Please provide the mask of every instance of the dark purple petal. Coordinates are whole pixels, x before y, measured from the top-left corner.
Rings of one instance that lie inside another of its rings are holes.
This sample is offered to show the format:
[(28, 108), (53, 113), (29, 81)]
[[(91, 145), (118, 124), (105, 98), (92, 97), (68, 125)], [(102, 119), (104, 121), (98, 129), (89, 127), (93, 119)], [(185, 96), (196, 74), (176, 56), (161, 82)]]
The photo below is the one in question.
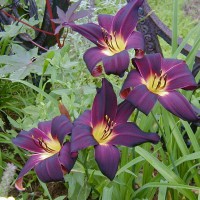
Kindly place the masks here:
[(24, 176), (32, 169), (41, 161), (41, 157), (38, 155), (32, 155), (28, 160), (25, 165), (22, 169), (16, 181), (15, 186), (18, 190), (25, 190), (25, 188), (23, 188), (22, 184), (23, 180), (23, 176)]
[(75, 127), (77, 125), (83, 125), (92, 126), (91, 119), (91, 110), (85, 110), (87, 111), (83, 111), (85, 112), (79, 116), (74, 122)]
[(99, 25), (105, 29), (105, 31), (106, 29), (108, 33), (111, 33), (112, 26), (112, 22), (114, 18), (114, 16), (105, 14), (99, 14), (98, 17), (98, 21)]
[(63, 141), (63, 140), (66, 135), (71, 133), (72, 132), (72, 128), (73, 126), (71, 122), (69, 120), (65, 115), (61, 115), (56, 117), (52, 120), (52, 128), (51, 126), (52, 136), (54, 138), (58, 138), (59, 141), (62, 145)]
[(47, 140), (49, 139), (44, 137), (46, 137), (41, 130), (37, 129), (38, 128), (34, 128), (29, 131), (22, 131), (18, 134), (16, 138), (12, 139), (12, 142), (17, 146), (26, 150), (31, 151), (29, 152), (40, 153), (45, 152), (43, 148), (42, 149), (40, 145), (38, 145), (38, 141), (37, 138), (46, 138), (43, 140)]
[(125, 100), (126, 101), (124, 101), (118, 105), (117, 113), (116, 115), (115, 122), (116, 124), (123, 123), (127, 122), (127, 121), (134, 110), (136, 108), (132, 105), (133, 104), (129, 102)]
[(116, 15), (113, 20), (113, 32), (115, 32), (121, 34), (124, 39), (126, 40), (135, 28), (138, 20), (138, 10), (141, 5), (142, 5), (143, 1), (144, 0), (133, 0), (128, 3), (128, 4), (118, 11)]
[(179, 68), (180, 66), (184, 65), (184, 61), (182, 60), (170, 58), (162, 58), (162, 62), (161, 60), (162, 64), (161, 63), (163, 72), (166, 72), (172, 68), (177, 67)]
[(153, 93), (150, 92), (145, 85), (140, 85), (136, 87), (135, 87), (129, 94), (126, 99), (127, 100), (129, 101), (136, 107), (141, 111), (147, 115), (148, 115), (150, 111), (151, 111), (157, 100), (157, 95)]
[(144, 50), (144, 38), (142, 33), (137, 31), (133, 31), (130, 36), (129, 36), (127, 40), (126, 47), (127, 50), (133, 48), (139, 50)]
[(76, 161), (77, 157), (73, 157), (72, 159), (71, 154), (71, 144), (72, 143), (68, 142), (66, 143), (65, 143), (59, 153), (59, 157), (58, 157), (61, 164), (67, 171), (67, 173), (69, 173), (73, 167)]
[(56, 154), (52, 156), (47, 158), (39, 163), (35, 166), (35, 170), (38, 177), (41, 181), (47, 183), (45, 182), (58, 181), (62, 181), (63, 179), (63, 174), (61, 166), (58, 158), (58, 154)]
[(198, 117), (196, 112), (195, 111), (193, 107), (183, 95), (178, 92), (174, 91), (173, 92), (169, 92), (169, 93), (163, 96), (159, 96), (158, 99), (161, 104), (170, 112), (184, 120), (189, 121), (195, 121), (200, 120), (200, 117)]
[(140, 74), (137, 70), (133, 70), (130, 72), (129, 73), (126, 79), (123, 84), (122, 88), (120, 92), (120, 96), (123, 98), (126, 98), (127, 97), (129, 93), (126, 92), (128, 88), (128, 92), (132, 91), (130, 90), (137, 86), (142, 84), (142, 79), (143, 79)]
[(114, 127), (113, 131), (113, 135), (114, 135), (110, 141), (109, 140), (108, 144), (117, 145), (121, 145), (131, 147), (147, 142), (151, 142), (155, 144), (160, 140), (160, 137), (155, 133), (146, 133), (139, 129), (140, 128), (133, 123), (129, 122), (121, 124), (120, 124)]
[(111, 180), (113, 180), (117, 171), (119, 162), (120, 160), (120, 153), (116, 146), (109, 145), (99, 145), (95, 146), (95, 159), (99, 167), (99, 168), (103, 174)]
[(106, 114), (110, 119), (112, 121), (114, 120), (116, 115), (117, 109), (117, 98), (112, 86), (110, 82), (105, 79), (102, 79), (102, 86), (101, 88), (97, 90), (97, 93), (94, 100), (92, 108), (92, 124), (94, 128), (97, 125), (103, 124), (105, 119)]
[(140, 73), (142, 77), (146, 80), (147, 80), (150, 75), (154, 75), (155, 74), (160, 75), (161, 71), (161, 58), (162, 60), (161, 54), (157, 53), (155, 54), (150, 54), (146, 55), (141, 59), (132, 59), (134, 65), (136, 66)]
[(82, 125), (78, 125), (73, 128), (71, 138), (71, 152), (77, 152), (79, 150), (84, 149), (90, 146), (93, 146), (98, 144), (94, 138), (92, 134), (92, 128), (88, 126)]
[(125, 50), (123, 51), (122, 51), (113, 55), (114, 56), (107, 56), (102, 58), (103, 63), (106, 74), (112, 74), (119, 75), (120, 77), (124, 75), (124, 73), (127, 69), (129, 65), (130, 60), (128, 52)]
[(48, 121), (40, 122), (38, 124), (38, 129), (39, 129), (47, 135), (47, 134), (51, 134), (51, 126), (52, 120)]
[(84, 54), (83, 58), (88, 68), (88, 69), (93, 76), (100, 76), (102, 72), (102, 70), (99, 71), (99, 73), (97, 73), (96, 67), (98, 67), (97, 65), (102, 59), (102, 58), (106, 56), (102, 51), (103, 50), (97, 47), (93, 47), (93, 48), (88, 49)]
[[(191, 72), (188, 68), (186, 63), (184, 61), (171, 59), (162, 59), (162, 61), (164, 68), (167, 71), (163, 71), (163, 73), (167, 74), (167, 85), (166, 90), (169, 90), (167, 91), (183, 88), (194, 89), (198, 86), (197, 85), (193, 76)], [(171, 68), (169, 67), (171, 64)]]
[(78, 19), (83, 18), (91, 14), (92, 12), (88, 10), (81, 10), (73, 14), (69, 20), (71, 22), (78, 20)]
[(70, 26), (72, 29), (72, 30), (77, 32), (92, 42), (98, 46), (99, 44), (97, 43), (103, 40), (103, 39), (101, 27), (99, 25), (92, 23), (88, 23), (86, 24), (78, 25), (74, 24), (70, 24)]

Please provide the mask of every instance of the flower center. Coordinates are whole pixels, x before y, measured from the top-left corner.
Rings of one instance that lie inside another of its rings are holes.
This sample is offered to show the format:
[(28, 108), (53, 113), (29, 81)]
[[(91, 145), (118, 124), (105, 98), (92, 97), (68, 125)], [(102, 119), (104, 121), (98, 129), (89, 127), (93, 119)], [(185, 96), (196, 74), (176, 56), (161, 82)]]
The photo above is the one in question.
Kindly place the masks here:
[(98, 44), (102, 47), (107, 49), (103, 51), (106, 55), (111, 56), (124, 50), (125, 50), (125, 43), (122, 37), (116, 35), (116, 32), (112, 33), (114, 34), (110, 34), (103, 28), (102, 27), (102, 32), (103, 40), (104, 44), (103, 44), (98, 41)]
[(163, 74), (162, 76), (162, 72), (161, 70), (161, 75), (156, 75), (158, 74), (151, 75), (148, 79), (146, 83), (147, 88), (152, 92), (156, 94), (160, 94), (161, 95), (164, 91), (165, 93), (165, 88), (167, 84), (167, 74)]
[(43, 138), (39, 138), (35, 139), (33, 135), (32, 136), (33, 139), (35, 144), (39, 147), (43, 149), (48, 156), (47, 157), (51, 156), (59, 152), (61, 148), (60, 142), (56, 139), (53, 139), (51, 135), (49, 134), (48, 133), (49, 140), (44, 141), (44, 139)]
[(106, 114), (104, 123), (93, 128), (93, 132), (92, 133), (96, 141), (100, 144), (106, 144), (112, 137), (112, 132), (114, 127), (116, 123), (114, 123)]

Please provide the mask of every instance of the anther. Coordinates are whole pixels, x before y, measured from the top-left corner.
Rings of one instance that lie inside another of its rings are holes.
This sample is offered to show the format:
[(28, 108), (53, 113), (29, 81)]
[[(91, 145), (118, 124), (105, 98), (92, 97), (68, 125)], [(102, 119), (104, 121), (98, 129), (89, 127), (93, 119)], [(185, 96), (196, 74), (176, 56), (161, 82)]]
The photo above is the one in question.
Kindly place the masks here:
[(155, 81), (155, 80), (157, 76), (155, 72), (154, 77), (152, 85), (152, 89), (153, 88)]

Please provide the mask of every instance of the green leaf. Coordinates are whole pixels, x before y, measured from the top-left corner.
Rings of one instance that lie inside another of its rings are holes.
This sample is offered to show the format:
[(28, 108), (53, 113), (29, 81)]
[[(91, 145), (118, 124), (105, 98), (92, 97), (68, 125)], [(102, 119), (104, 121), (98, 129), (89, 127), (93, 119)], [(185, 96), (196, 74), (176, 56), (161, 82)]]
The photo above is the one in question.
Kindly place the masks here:
[[(10, 75), (10, 78), (15, 79), (23, 79), (27, 76), (30, 75), (31, 72), (39, 74), (42, 74), (42, 68), (44, 60), (44, 56), (45, 54), (38, 57), (37, 53), (38, 49), (36, 48), (32, 49), (29, 51), (27, 51), (18, 45), (19, 46), (14, 45), (16, 46), (13, 46), (14, 51), (17, 51), (14, 55), (10, 55), (8, 56), (6, 55), (0, 56), (0, 63), (6, 65), (0, 68), (0, 77), (4, 77), (8, 75)], [(34, 58), (38, 58), (34, 61), (32, 59)]]
[[(159, 187), (158, 198), (160, 200), (166, 200), (167, 198), (166, 199), (167, 193), (166, 195), (167, 191), (167, 186), (161, 186)], [(161, 184), (163, 181), (164, 180), (161, 180)]]
[(7, 118), (12, 126), (16, 128), (21, 129), (21, 125), (10, 117), (10, 116), (7, 115)]
[(9, 80), (13, 82), (18, 82), (23, 84), (31, 88), (36, 91), (43, 96), (46, 97), (46, 98), (57, 106), (58, 104), (57, 100), (56, 100), (51, 96), (39, 88), (25, 81), (21, 80), (12, 79), (8, 78), (0, 78), (4, 80)]
[(198, 187), (188, 185), (184, 184), (170, 183), (153, 182), (152, 182), (150, 183), (148, 183), (144, 185), (139, 189), (135, 192), (137, 193), (141, 192), (145, 189), (151, 187), (149, 188), (156, 187), (164, 187), (178, 189), (183, 189), (195, 191), (199, 192), (200, 190), (200, 188)]
[[(153, 155), (142, 148), (138, 146), (135, 149), (138, 154), (140, 155), (156, 169), (169, 183), (174, 184), (178, 184), (185, 185), (183, 180), (172, 171), (171, 170), (171, 169), (158, 160), (156, 157), (152, 156)], [(177, 188), (177, 190), (191, 200), (195, 200), (195, 196), (194, 195), (191, 191), (185, 190), (181, 188)]]
[(51, 59), (54, 57), (55, 53), (54, 51), (49, 51), (48, 53), (47, 51), (46, 57), (44, 62), (42, 74), (44, 74), (46, 71)]
[(40, 184), (44, 190), (44, 191), (49, 198), (51, 200), (52, 200), (52, 198), (50, 194), (46, 184), (41, 181), (40, 181), (39, 177), (38, 179), (40, 183)]
[(188, 42), (190, 38), (195, 34), (193, 33), (200, 32), (200, 23), (196, 25), (188, 34), (183, 40), (172, 56), (174, 58), (176, 58), (181, 51)]
[(178, 9), (179, 11), (178, 6), (178, 0), (173, 0), (173, 14), (172, 29), (172, 55), (175, 52), (178, 46)]
[(102, 200), (107, 200), (112, 199), (113, 187), (109, 188), (108, 187), (104, 187), (103, 189)]
[(63, 200), (68, 196), (60, 196), (54, 199), (55, 200)]

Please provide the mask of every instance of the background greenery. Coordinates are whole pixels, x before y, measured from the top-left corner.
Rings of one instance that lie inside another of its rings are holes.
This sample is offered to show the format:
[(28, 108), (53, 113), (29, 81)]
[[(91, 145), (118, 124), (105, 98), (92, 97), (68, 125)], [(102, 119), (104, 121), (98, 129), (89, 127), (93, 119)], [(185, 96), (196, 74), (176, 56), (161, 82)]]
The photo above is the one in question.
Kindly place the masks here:
[[(139, 112), (134, 112), (130, 120), (135, 122), (143, 131), (158, 132), (162, 137), (162, 142), (156, 145), (145, 144), (135, 148), (129, 148), (121, 147), (122, 158), (116, 178), (111, 182), (103, 176), (94, 162), (93, 149), (88, 149), (79, 153), (79, 159), (71, 174), (65, 176), (65, 183), (45, 184), (39, 181), (33, 170), (24, 179), (27, 190), (21, 193), (17, 192), (11, 185), (9, 195), (13, 195), (18, 199), (55, 199), (59, 200), (68, 198), (73, 200), (96, 199), (111, 200), (147, 199), (200, 199), (200, 178), (199, 174), (200, 154), (200, 127), (192, 128), (190, 124), (173, 116), (157, 105), (148, 117)], [(0, 136), (0, 179), (6, 167), (6, 163), (14, 163), (18, 169), (15, 178), (27, 160), (26, 152), (18, 148), (11, 143), (11, 139), (22, 129), (27, 130), (36, 126), (39, 121), (47, 120), (59, 114), (57, 103), (60, 98), (73, 119), (77, 118), (85, 109), (90, 109), (97, 86), (100, 86), (101, 78), (93, 78), (89, 73), (82, 58), (83, 54), (91, 45), (86, 39), (70, 30), (66, 30), (67, 36), (64, 47), (60, 49), (56, 46), (52, 47), (48, 52), (37, 56), (37, 47), (28, 52), (13, 40), (17, 34), (23, 32), (34, 33), (30, 28), (17, 23), (4, 27), (6, 32), (0, 32), (0, 56), (0, 108), (1, 114), (0, 125), (1, 129)], [(148, 0), (153, 10), (168, 27), (173, 30), (173, 39), (172, 46), (168, 45), (161, 39), (160, 40), (163, 52), (165, 57), (172, 57), (185, 58), (191, 70), (195, 55), (200, 46), (200, 26), (199, 21), (194, 19), (190, 16), (184, 14), (184, 4), (191, 4), (187, 0), (166, 1)], [(95, 21), (98, 13), (114, 14), (124, 5), (125, 1), (114, 0), (96, 1), (92, 18), (81, 19), (79, 23)], [(193, 49), (187, 57), (180, 55), (181, 47), (177, 49), (176, 36), (184, 37), (184, 42), (192, 44)], [(186, 92), (187, 97), (196, 107), (200, 108), (200, 90), (193, 92)], [(117, 94), (127, 74), (122, 79), (112, 75), (105, 77), (111, 81)], [(37, 1), (41, 21), (45, 1)], [(41, 77), (37, 85), (33, 84), (35, 77), (29, 74), (33, 72)], [(80, 8), (86, 8), (90, 5), (89, 1), (83, 0)], [(33, 25), (39, 22), (32, 19), (28, 23)], [(31, 57), (37, 57), (36, 61), (30, 64)], [(0, 1), (1, 5), (10, 1)], [(200, 80), (200, 72), (195, 79)], [(122, 101), (118, 97), (118, 102)]]

